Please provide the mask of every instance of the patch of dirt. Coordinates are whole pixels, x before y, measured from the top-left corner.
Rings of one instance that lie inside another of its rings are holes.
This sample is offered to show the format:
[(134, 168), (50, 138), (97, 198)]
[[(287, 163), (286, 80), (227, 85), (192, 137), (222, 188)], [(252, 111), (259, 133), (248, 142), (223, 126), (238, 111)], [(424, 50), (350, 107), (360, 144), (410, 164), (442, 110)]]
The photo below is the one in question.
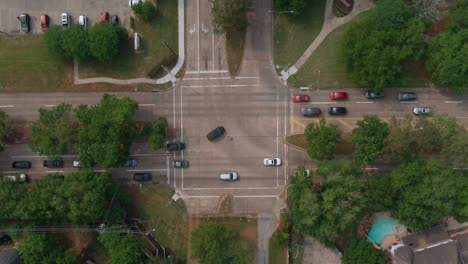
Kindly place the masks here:
[(349, 155), (353, 154), (354, 150), (354, 147), (351, 142), (351, 134), (350, 132), (347, 132), (343, 133), (339, 143), (336, 144), (335, 150), (335, 154), (338, 155)]
[(12, 138), (9, 139), (9, 142), (15, 144), (21, 144), (29, 142), (32, 138), (32, 122), (22, 120), (12, 119), (11, 118), (10, 123), (13, 127), (14, 127), (15, 131)]
[(426, 30), (426, 34), (432, 37), (437, 35), (445, 31), (448, 23), (448, 17), (444, 17), (442, 20), (434, 22), (431, 27), (430, 27)]
[(430, 79), (430, 75), (425, 66), (424, 63), (420, 62), (416, 62), (411, 65), (411, 66), (414, 70), (415, 69), (418, 74), (418, 75), (422, 76), (425, 80), (430, 82), (431, 78)]
[(70, 249), (74, 255), (79, 256), (81, 256), (86, 250), (89, 245), (96, 238), (94, 234), (88, 233), (69, 232), (71, 233), (65, 233), (65, 237), (68, 239), (71, 244), (71, 248)]
[[(245, 225), (245, 226), (240, 233), (240, 235), (241, 239), (247, 241), (253, 245), (257, 245), (257, 236), (258, 234), (257, 229), (257, 225), (249, 224), (250, 225)], [(249, 219), (246, 221), (258, 221), (255, 219)]]
[(233, 213), (233, 196), (228, 194), (226, 194), (221, 197), (218, 207), (217, 214), (229, 214)]

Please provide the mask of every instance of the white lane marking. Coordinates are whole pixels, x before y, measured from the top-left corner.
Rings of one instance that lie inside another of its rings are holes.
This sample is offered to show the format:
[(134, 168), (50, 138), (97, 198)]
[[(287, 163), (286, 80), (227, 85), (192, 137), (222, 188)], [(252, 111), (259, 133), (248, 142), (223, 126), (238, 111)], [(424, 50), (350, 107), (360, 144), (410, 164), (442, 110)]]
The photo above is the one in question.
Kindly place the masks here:
[[(131, 154), (130, 157), (143, 157), (160, 156), (167, 156), (171, 154), (165, 153), (151, 153), (149, 154)], [(17, 158), (45, 158), (48, 156), (34, 155), (25, 155), (23, 156), (11, 156), (9, 157), (14, 159)], [(80, 155), (62, 155), (62, 157), (66, 158), (70, 158), (77, 157)]]
[(124, 170), (127, 172), (135, 172), (150, 171), (167, 171), (167, 169), (134, 169), (132, 170)]
[[(278, 199), (280, 198), (276, 195), (235, 195), (232, 197), (237, 198), (273, 198)], [(204, 199), (202, 198), (209, 199), (207, 198), (214, 199), (218, 199), (221, 197), (219, 196), (197, 196), (191, 195), (193, 196), (187, 195), (182, 195), (181, 197), (185, 199)]]
[(203, 23), (201, 24), (202, 26), (202, 31), (206, 34), (210, 31), (206, 28), (205, 28)]
[(196, 24), (193, 24), (193, 29), (192, 27), (189, 31), (190, 34), (193, 34), (196, 30)]
[(46, 173), (58, 173), (58, 172), (62, 173), (65, 171), (60, 171), (62, 170), (58, 171), (46, 171)]
[(257, 84), (253, 84), (251, 85), (195, 85), (181, 86), (181, 88), (222, 88), (239, 87), (260, 87), (265, 85)]
[(145, 107), (146, 106), (155, 106), (155, 104), (139, 104), (139, 106)]
[(398, 103), (405, 104), (416, 104), (420, 102), (417, 101), (402, 101)]
[(336, 102), (310, 102), (310, 104), (336, 104)]
[(376, 102), (356, 102), (354, 103), (361, 104), (373, 104)]
[(450, 104), (459, 104), (464, 102), (462, 101), (445, 101), (445, 103)]
[[(198, 47), (197, 47), (198, 65), (198, 71), (200, 71), (200, 33), (198, 29), (197, 34), (197, 43)], [(200, 4), (200, 0), (197, 0), (197, 23), (199, 28), (200, 26), (200, 10), (199, 6)]]
[(20, 171), (3, 171), (4, 175), (6, 173), (20, 173)]
[(49, 105), (45, 105), (45, 107), (56, 107), (58, 105), (51, 104)]
[(186, 71), (185, 74), (204, 74), (221, 73), (228, 73), (228, 71), (226, 70), (206, 70), (202, 71), (198, 70), (199, 71)]
[(15, 106), (13, 105), (0, 105), (0, 108), (12, 108)]

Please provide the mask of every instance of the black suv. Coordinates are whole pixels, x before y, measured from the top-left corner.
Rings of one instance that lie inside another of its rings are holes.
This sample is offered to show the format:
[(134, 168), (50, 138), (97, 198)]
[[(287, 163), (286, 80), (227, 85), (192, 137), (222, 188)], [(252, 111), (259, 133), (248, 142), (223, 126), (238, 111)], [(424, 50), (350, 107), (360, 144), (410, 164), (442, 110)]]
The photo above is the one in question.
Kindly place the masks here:
[(399, 92), (397, 96), (397, 100), (400, 101), (413, 101), (417, 99), (416, 94), (412, 92)]
[(60, 168), (64, 166), (64, 161), (62, 160), (47, 160), (43, 161), (43, 163), (44, 168), (45, 167), (54, 168)]
[(31, 162), (29, 161), (15, 161), (17, 162), (13, 162), (12, 165), (13, 168), (23, 169), (27, 169), (31, 168)]
[(336, 115), (345, 114), (347, 113), (347, 109), (344, 107), (329, 107), (328, 113), (331, 115)]
[(321, 111), (320, 108), (302, 108), (301, 111), (303, 116), (306, 117), (320, 116), (321, 115)]
[(21, 30), (25, 33), (28, 33), (30, 30), (30, 16), (27, 14), (22, 14), (17, 18), (19, 18), (21, 26)]
[(167, 152), (168, 151), (179, 151), (185, 149), (185, 144), (181, 142), (176, 142), (178, 143), (170, 143), (166, 145)]
[(369, 90), (367, 91), (366, 91), (365, 95), (368, 99), (372, 99), (383, 98), (385, 96), (384, 93), (385, 92), (377, 91), (373, 91)]
[(225, 128), (221, 126), (219, 126), (212, 131), (207, 134), (207, 139), (210, 141), (212, 141), (219, 137), (225, 133)]
[(147, 172), (143, 173), (136, 173), (133, 175), (133, 179), (136, 181), (151, 181), (152, 179), (152, 174)]

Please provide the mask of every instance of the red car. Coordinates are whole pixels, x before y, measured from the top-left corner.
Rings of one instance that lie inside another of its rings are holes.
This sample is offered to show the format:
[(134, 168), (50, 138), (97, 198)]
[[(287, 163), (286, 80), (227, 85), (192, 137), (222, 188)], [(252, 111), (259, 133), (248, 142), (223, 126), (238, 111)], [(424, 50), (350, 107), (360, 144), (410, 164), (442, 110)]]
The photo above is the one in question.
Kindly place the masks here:
[(310, 101), (310, 97), (307, 95), (292, 95), (291, 97), (291, 101), (295, 103), (298, 102), (308, 102)]
[(41, 27), (42, 32), (45, 32), (49, 27), (49, 16), (47, 14), (43, 14), (40, 19)]
[(101, 14), (101, 22), (105, 22), (109, 21), (109, 13), (105, 11), (102, 11)]
[(345, 92), (331, 92), (330, 94), (330, 98), (331, 100), (340, 99), (344, 99), (348, 98), (348, 94)]

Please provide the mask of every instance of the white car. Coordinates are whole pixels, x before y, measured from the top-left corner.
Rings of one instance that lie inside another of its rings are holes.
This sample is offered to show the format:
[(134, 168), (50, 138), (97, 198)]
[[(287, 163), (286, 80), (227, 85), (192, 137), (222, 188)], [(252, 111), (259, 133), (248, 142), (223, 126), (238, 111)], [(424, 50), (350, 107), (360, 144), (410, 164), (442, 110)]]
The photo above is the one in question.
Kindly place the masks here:
[(239, 178), (237, 173), (235, 172), (224, 172), (220, 174), (219, 178), (224, 181), (234, 181), (239, 179), (237, 178)]
[(281, 164), (281, 159), (279, 158), (265, 158), (264, 161), (264, 165), (267, 166), (280, 166)]
[(70, 26), (70, 16), (66, 13), (62, 13), (61, 15), (61, 19), (62, 25), (63, 27), (67, 27)]
[(11, 181), (15, 181), (26, 182), (27, 180), (27, 175), (25, 174), (16, 174), (14, 175), (4, 175), (3, 178)]
[(414, 115), (428, 115), (432, 114), (432, 109), (428, 107), (417, 107), (413, 108), (413, 111)]
[(80, 168), (81, 166), (80, 161), (73, 161), (73, 167), (75, 167)]
[(129, 6), (132, 7), (133, 5), (137, 5), (143, 2), (142, 0), (129, 0)]
[(80, 15), (79, 18), (78, 22), (80, 26), (81, 26), (85, 29), (87, 29), (88, 25), (88, 20), (86, 16), (84, 15)]

